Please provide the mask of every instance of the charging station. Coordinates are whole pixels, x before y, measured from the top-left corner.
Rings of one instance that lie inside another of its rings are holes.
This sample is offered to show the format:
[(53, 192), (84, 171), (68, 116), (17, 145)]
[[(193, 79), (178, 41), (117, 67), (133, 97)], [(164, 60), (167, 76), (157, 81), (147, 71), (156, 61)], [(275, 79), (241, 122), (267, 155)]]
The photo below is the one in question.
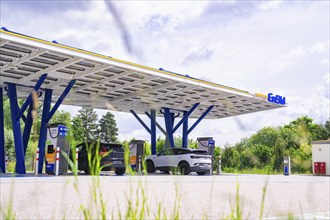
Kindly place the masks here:
[(140, 172), (142, 171), (142, 163), (144, 156), (144, 147), (145, 141), (141, 140), (134, 140), (129, 144), (130, 154), (130, 164), (133, 170)]
[(284, 170), (284, 175), (290, 175), (291, 171), (290, 156), (284, 156), (283, 160)]
[(214, 149), (215, 143), (213, 139), (213, 137), (201, 137), (197, 138), (198, 149), (207, 151), (210, 156), (211, 154), (212, 158), (214, 154)]
[[(68, 131), (67, 127), (63, 125), (57, 124), (52, 124), (47, 127), (46, 155), (45, 159), (46, 161), (46, 173), (49, 174), (55, 174), (62, 175), (67, 173), (68, 167), (68, 163), (66, 158), (63, 153), (64, 152), (69, 158), (70, 150), (70, 145), (67, 139)], [(56, 155), (58, 153), (60, 154), (57, 158)], [(56, 151), (58, 147), (60, 152)], [(56, 160), (58, 160), (58, 163), (56, 163)], [(58, 174), (56, 171), (58, 168)]]
[(212, 160), (212, 164), (210, 172), (211, 176), (213, 172), (213, 169), (214, 156), (215, 140), (214, 142), (213, 137), (200, 137), (198, 138), (197, 139), (198, 149), (202, 150), (207, 151), (210, 156), (211, 154)]

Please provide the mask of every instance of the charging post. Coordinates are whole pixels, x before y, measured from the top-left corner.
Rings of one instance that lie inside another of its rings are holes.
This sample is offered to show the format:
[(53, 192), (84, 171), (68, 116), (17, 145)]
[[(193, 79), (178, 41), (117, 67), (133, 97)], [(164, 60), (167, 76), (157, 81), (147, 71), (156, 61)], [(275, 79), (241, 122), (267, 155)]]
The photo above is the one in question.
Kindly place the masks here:
[(48, 126), (47, 130), (46, 153), (46, 173), (49, 174), (59, 175), (66, 174), (68, 169), (68, 162), (66, 157), (69, 157), (70, 153), (70, 147), (69, 143), (67, 139), (68, 130), (66, 126), (59, 124), (53, 124)]

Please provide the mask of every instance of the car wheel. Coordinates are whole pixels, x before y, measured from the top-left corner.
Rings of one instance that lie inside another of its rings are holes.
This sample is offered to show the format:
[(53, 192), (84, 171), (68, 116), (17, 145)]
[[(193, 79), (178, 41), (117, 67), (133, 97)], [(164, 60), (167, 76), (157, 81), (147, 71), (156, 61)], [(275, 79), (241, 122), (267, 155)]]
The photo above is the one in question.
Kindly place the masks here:
[(154, 167), (154, 163), (152, 161), (148, 160), (146, 164), (147, 168), (147, 172), (149, 173), (153, 173), (155, 168)]
[(181, 175), (188, 175), (190, 172), (190, 168), (189, 164), (185, 162), (181, 162), (179, 165), (179, 171)]
[(205, 172), (197, 172), (198, 175), (205, 175), (207, 173)]
[(124, 168), (117, 168), (116, 170), (115, 168), (115, 173), (118, 175), (123, 175), (125, 173), (126, 169)]
[(90, 175), (90, 170), (89, 172), (88, 165), (87, 167), (82, 170), (84, 171), (86, 175)]

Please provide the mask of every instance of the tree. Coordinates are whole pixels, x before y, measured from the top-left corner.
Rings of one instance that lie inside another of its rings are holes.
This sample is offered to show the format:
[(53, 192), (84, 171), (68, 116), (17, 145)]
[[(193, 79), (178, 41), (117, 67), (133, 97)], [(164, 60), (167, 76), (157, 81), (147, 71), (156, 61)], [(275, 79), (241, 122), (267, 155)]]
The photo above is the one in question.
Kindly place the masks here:
[(99, 136), (98, 131), (99, 133), (97, 119), (98, 121), (97, 115), (93, 108), (87, 107), (83, 107), (78, 111), (78, 115), (74, 117), (72, 123), (72, 127), (73, 135), (76, 141), (81, 142), (83, 141), (88, 142), (92, 141), (93, 142), (97, 140)]
[(56, 111), (52, 118), (51, 117), (50, 124), (61, 123), (59, 124), (69, 125), (71, 122), (71, 117), (70, 113), (63, 110), (59, 111)]
[(117, 140), (118, 130), (116, 122), (113, 114), (109, 112), (106, 113), (106, 114), (102, 116), (103, 117), (99, 120), (100, 132), (100, 139), (107, 142), (116, 142)]
[(327, 138), (330, 138), (330, 119), (325, 122), (324, 127), (327, 133)]

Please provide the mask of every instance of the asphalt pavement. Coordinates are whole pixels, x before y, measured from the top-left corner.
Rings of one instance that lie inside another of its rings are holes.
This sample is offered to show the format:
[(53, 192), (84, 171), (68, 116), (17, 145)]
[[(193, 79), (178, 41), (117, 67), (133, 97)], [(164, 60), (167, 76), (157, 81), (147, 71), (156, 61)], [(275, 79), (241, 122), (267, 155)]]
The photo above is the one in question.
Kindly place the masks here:
[[(292, 217), (296, 219), (329, 219), (330, 203), (330, 176), (292, 175), (288, 176), (278, 175), (239, 175), (231, 174), (198, 176), (194, 175), (185, 176), (162, 174), (161, 173), (145, 176), (134, 176), (130, 175), (118, 176), (111, 172), (103, 172), (100, 177), (95, 178), (86, 175), (72, 176), (50, 176), (45, 174), (37, 177), (32, 174), (18, 175), (0, 174), (0, 180), (1, 218), (4, 218), (3, 213), (7, 213), (11, 203), (13, 212), (18, 219), (84, 219), (83, 208), (90, 211), (90, 216), (95, 219), (101, 216), (98, 212), (101, 208), (99, 197), (103, 199), (107, 219), (127, 219), (127, 210), (134, 210), (130, 213), (140, 214), (143, 206), (146, 211), (143, 219), (154, 219), (159, 216), (171, 219), (178, 215), (179, 219), (223, 219), (237, 216), (240, 212), (244, 219), (259, 219), (262, 210), (262, 219), (280, 219)], [(97, 196), (97, 203), (93, 199), (93, 189), (101, 189), (95, 192)], [(263, 189), (265, 189), (265, 196), (263, 201)]]

